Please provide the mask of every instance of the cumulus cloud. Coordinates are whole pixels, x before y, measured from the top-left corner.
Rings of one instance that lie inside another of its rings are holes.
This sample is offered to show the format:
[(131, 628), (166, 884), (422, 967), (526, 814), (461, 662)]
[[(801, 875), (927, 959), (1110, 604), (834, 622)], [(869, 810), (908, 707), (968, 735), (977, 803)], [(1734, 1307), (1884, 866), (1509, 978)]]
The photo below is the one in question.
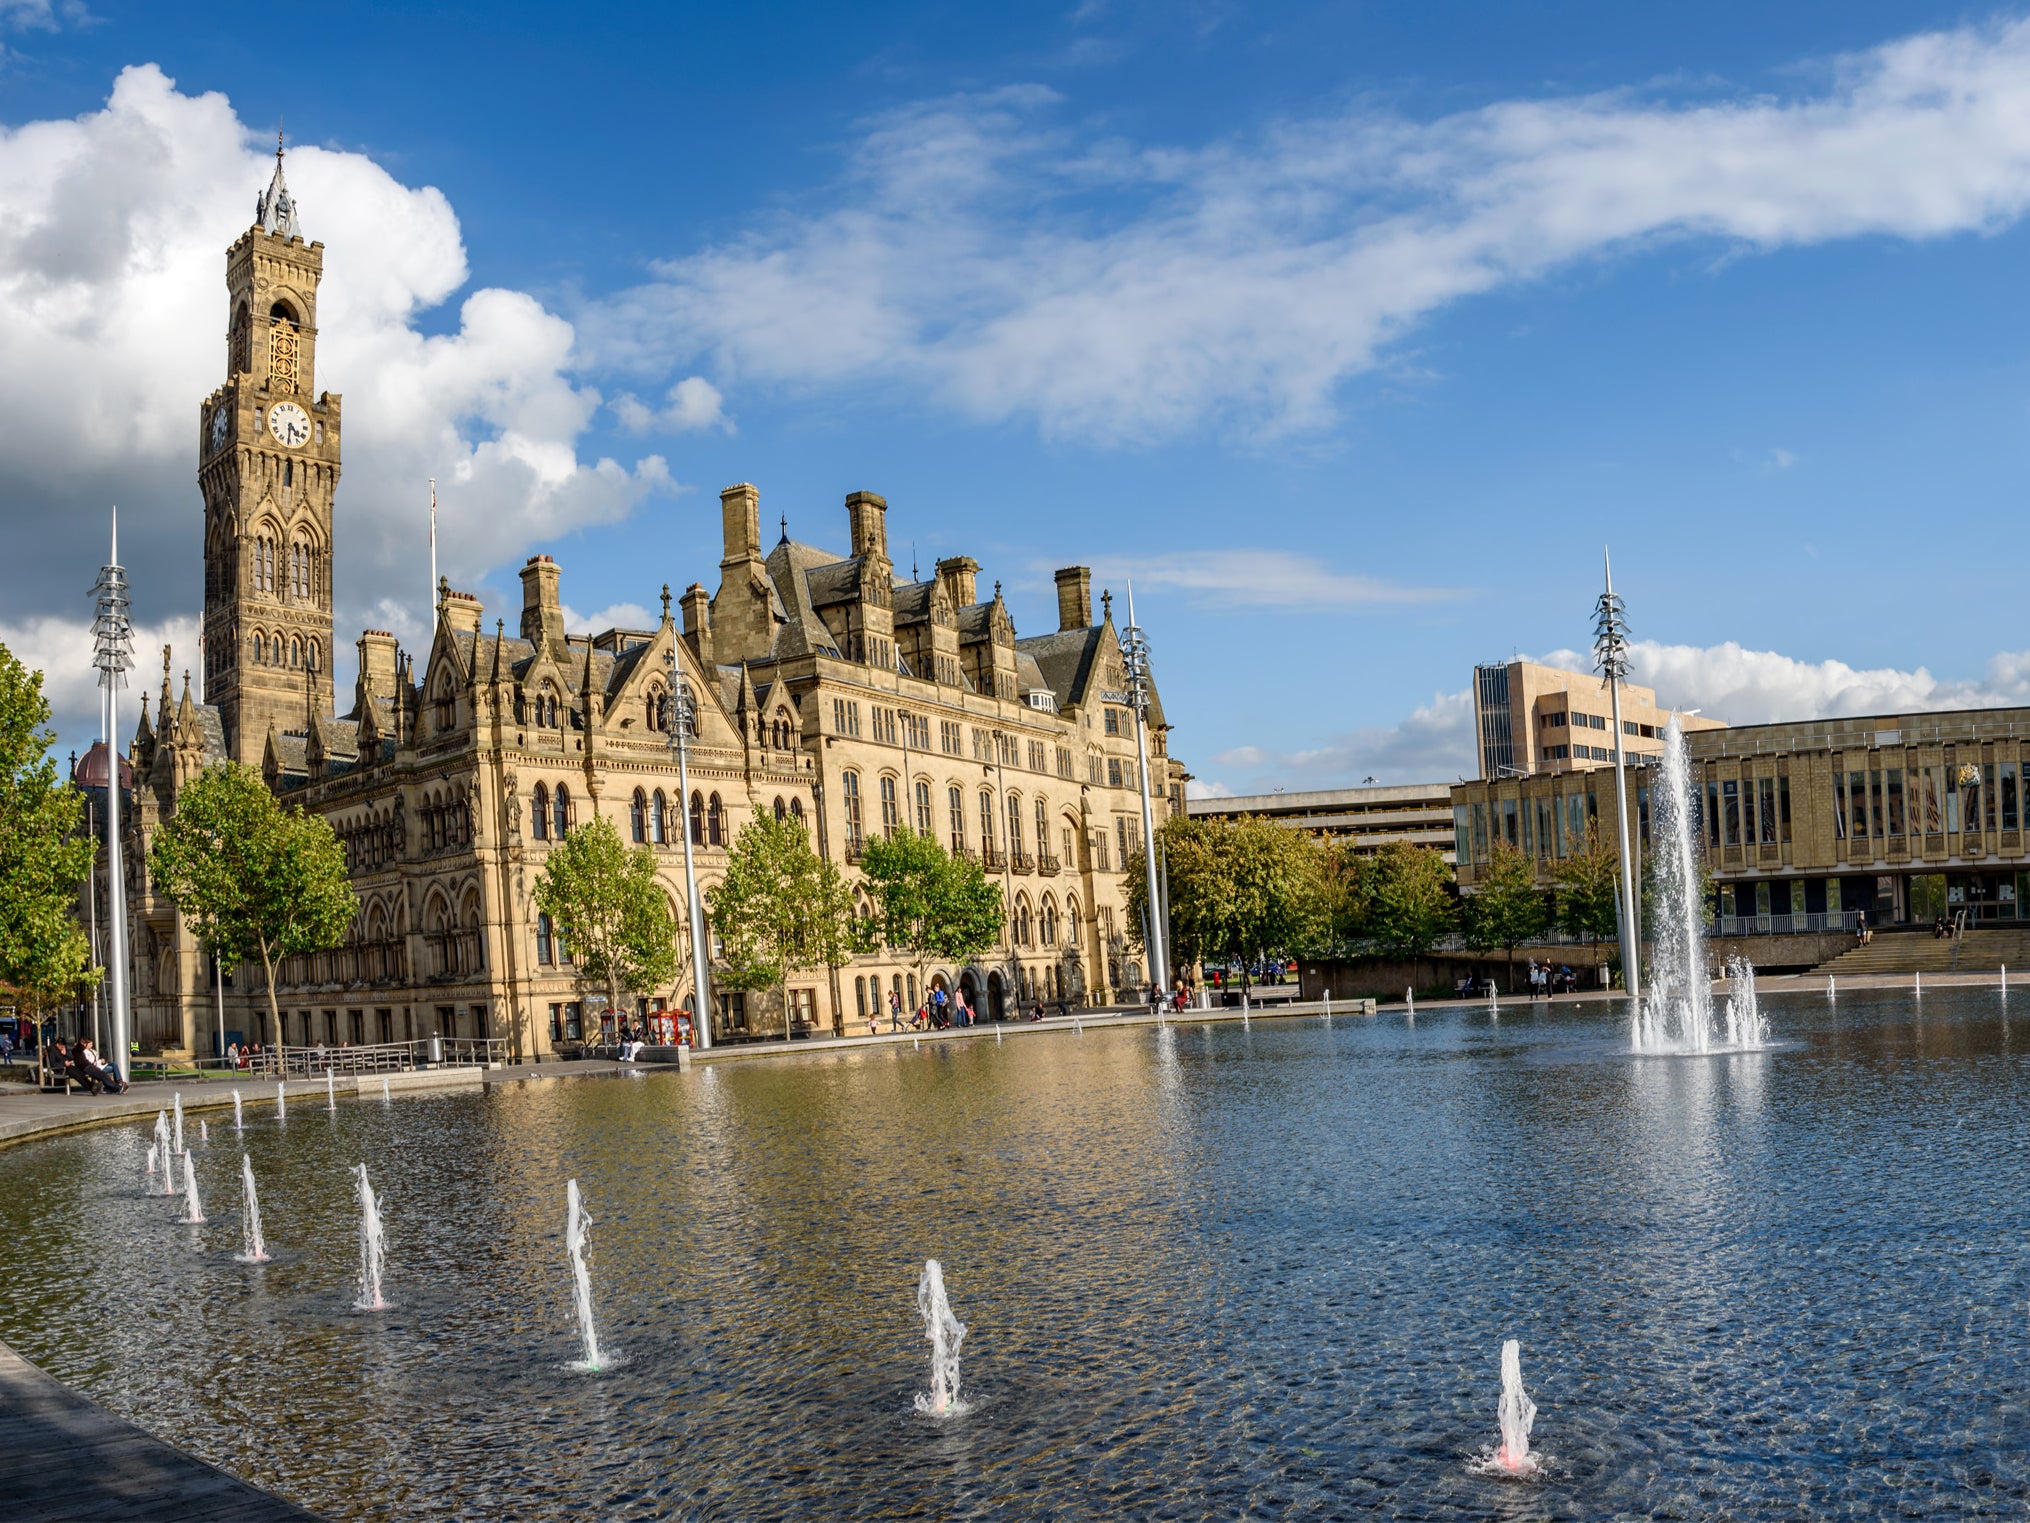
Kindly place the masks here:
[(610, 629), (651, 630), (660, 624), (660, 616), (639, 604), (620, 602), (590, 614), (581, 614), (566, 604), (561, 610), (568, 633), (584, 635), (600, 634)]
[(1033, 86), (912, 104), (868, 121), (839, 181), (810, 206), (658, 267), (657, 278), (612, 303), (595, 331), (604, 354), (652, 367), (711, 359), (722, 372), (809, 388), (888, 381), (980, 419), (1034, 418), (1048, 433), (1106, 440), (1165, 438), (1200, 428), (1274, 433), (1328, 422), (1343, 382), (1388, 360), (1391, 344), (1447, 304), (1621, 250), (1696, 238), (1751, 252), (1871, 234), (1916, 240), (2007, 225), (2030, 203), (2030, 21), (1926, 33), (1830, 62), (1815, 93), (1682, 102), (1629, 92), (1504, 102), (1424, 122), (1365, 105), (1198, 147), (1135, 143), (1065, 122), (1058, 96)]
[(1355, 786), (1371, 776), (1380, 784), (1426, 783), (1476, 775), (1477, 763), (1473, 740), (1473, 710), (1470, 690), (1437, 694), (1397, 725), (1365, 727), (1330, 739), (1317, 746), (1292, 752), (1279, 752), (1253, 745), (1228, 749), (1209, 757), (1200, 770), (1219, 777), (1202, 779), (1206, 787), (1225, 790), (1214, 797), (1267, 792), (1277, 789), (1318, 789)]
[[(81, 750), (100, 737), (100, 698), (92, 665), (93, 642), (89, 623), (58, 615), (0, 621), (0, 641), (27, 666), (43, 673), (43, 694), (50, 704), (60, 747)], [(184, 671), (191, 673), (193, 696), (200, 696), (202, 676), (197, 658), (199, 625), (195, 615), (138, 625), (135, 632), (135, 666), (119, 696), (116, 738), (123, 748), (131, 738), (142, 692), (149, 694), (151, 709), (162, 679), (162, 649), (168, 645), (173, 650), (172, 677), (174, 691), (180, 697)]]
[(1360, 574), (1337, 571), (1312, 558), (1281, 550), (1233, 549), (1167, 553), (1131, 559), (1096, 560), (1093, 572), (1103, 581), (1133, 582), (1147, 589), (1173, 589), (1196, 595), (1200, 601), (1231, 607), (1258, 607), (1312, 611), (1353, 611), (1369, 607), (1429, 602), (1461, 596), (1458, 592), (1405, 586)]
[[(103, 109), (72, 120), (38, 121), (0, 131), (0, 417), (0, 520), (17, 552), (0, 572), (0, 592), (14, 608), (44, 609), (80, 590), (45, 575), (47, 565), (96, 566), (106, 504), (123, 505), (123, 543), (142, 609), (196, 599), (200, 558), (194, 516), (199, 403), (224, 377), (224, 250), (247, 226), (273, 164), (222, 94), (184, 95), (156, 66), (124, 70)], [(574, 327), (523, 292), (487, 288), (466, 293), (450, 330), (426, 334), (417, 323), (463, 288), (469, 275), (456, 215), (440, 191), (403, 185), (365, 155), (306, 146), (291, 151), (286, 170), (307, 236), (326, 241), (316, 385), (345, 394), (345, 475), (338, 502), (340, 628), (384, 594), (390, 569), (407, 573), (425, 541), (429, 477), (438, 480), (440, 563), (460, 580), (515, 558), (533, 541), (624, 516), (645, 494), (672, 486), (664, 460), (582, 459), (577, 446), (602, 398), (578, 379)]]
[(629, 392), (615, 398), (613, 409), (621, 424), (632, 432), (643, 433), (653, 430), (675, 433), (696, 432), (714, 429), (730, 434), (736, 432), (732, 420), (724, 413), (722, 393), (702, 377), (691, 375), (669, 389), (664, 405), (660, 409), (649, 406)]

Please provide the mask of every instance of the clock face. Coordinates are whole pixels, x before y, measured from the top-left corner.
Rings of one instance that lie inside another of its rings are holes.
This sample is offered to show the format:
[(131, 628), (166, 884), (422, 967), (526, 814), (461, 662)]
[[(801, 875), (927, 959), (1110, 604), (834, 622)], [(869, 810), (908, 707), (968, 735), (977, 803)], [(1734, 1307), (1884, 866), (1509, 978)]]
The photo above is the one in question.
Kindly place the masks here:
[(231, 414), (231, 406), (222, 404), (213, 413), (209, 434), (211, 449), (216, 450), (223, 446), (230, 432)]
[(300, 446), (309, 440), (311, 431), (309, 415), (298, 405), (290, 401), (275, 405), (270, 411), (268, 422), (271, 433), (281, 443), (292, 448)]

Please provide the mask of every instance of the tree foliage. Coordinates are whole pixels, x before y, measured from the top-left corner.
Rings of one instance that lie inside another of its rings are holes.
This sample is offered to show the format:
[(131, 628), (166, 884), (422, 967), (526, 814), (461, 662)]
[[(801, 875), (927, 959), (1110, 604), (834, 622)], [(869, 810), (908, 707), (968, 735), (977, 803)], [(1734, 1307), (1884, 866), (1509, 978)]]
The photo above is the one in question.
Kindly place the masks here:
[(1548, 921), (1545, 896), (1535, 883), (1535, 860), (1504, 841), (1499, 841), (1479, 875), (1478, 891), (1466, 899), (1465, 930), (1469, 945), (1481, 950), (1504, 949), (1510, 968), (1510, 986), (1513, 991), (1513, 950), (1521, 943), (1542, 934)]
[(95, 847), (91, 838), (79, 833), (83, 796), (59, 776), (40, 671), (30, 671), (4, 645), (0, 645), (0, 976), (31, 1010), (40, 1011), (78, 999), (97, 982), (88, 941), (77, 919), (77, 891), (91, 870)]
[(281, 1024), (275, 986), (276, 963), (289, 956), (338, 946), (357, 909), (341, 845), (327, 821), (300, 808), (283, 810), (257, 772), (239, 763), (221, 761), (182, 788), (172, 817), (156, 832), (149, 863), (155, 881), (188, 920), (199, 939), (228, 964), (258, 960), (264, 968), (275, 1043), (280, 1046)]
[(673, 982), (679, 963), (673, 918), (657, 876), (657, 860), (650, 847), (627, 848), (611, 819), (597, 813), (572, 829), (549, 852), (534, 890), (535, 905), (565, 930), (579, 976), (588, 983), (605, 987), (610, 1009), (619, 1014), (622, 989), (645, 993)]
[[(1309, 950), (1322, 940), (1327, 926), (1321, 849), (1306, 832), (1252, 815), (1229, 821), (1172, 816), (1160, 830), (1168, 865), (1170, 946), (1180, 967), (1204, 961), (1249, 963), (1268, 955), (1288, 955)], [(1138, 861), (1128, 880), (1128, 931), (1138, 944), (1148, 898), (1145, 872)]]
[(1592, 942), (1618, 934), (1619, 867), (1617, 849), (1604, 839), (1597, 827), (1590, 827), (1583, 847), (1564, 859), (1558, 867), (1558, 919), (1564, 931)]
[(872, 837), (865, 843), (859, 866), (876, 911), (874, 932), (888, 949), (915, 968), (920, 989), (928, 966), (933, 961), (964, 963), (998, 941), (1004, 919), (1000, 887), (991, 882), (976, 859), (950, 854), (935, 837), (900, 828), (892, 838)]
[(1456, 903), (1451, 891), (1452, 873), (1440, 852), (1395, 840), (1359, 863), (1363, 884), (1355, 900), (1361, 914), (1352, 929), (1367, 938), (1381, 955), (1409, 961), (1428, 954), (1455, 925)]
[(711, 923), (725, 945), (725, 967), (719, 983), (735, 990), (779, 989), (787, 1036), (789, 1028), (788, 983), (797, 970), (841, 967), (871, 939), (855, 912), (852, 893), (835, 864), (817, 854), (802, 821), (759, 812), (738, 833), (730, 853), (725, 878), (706, 893)]

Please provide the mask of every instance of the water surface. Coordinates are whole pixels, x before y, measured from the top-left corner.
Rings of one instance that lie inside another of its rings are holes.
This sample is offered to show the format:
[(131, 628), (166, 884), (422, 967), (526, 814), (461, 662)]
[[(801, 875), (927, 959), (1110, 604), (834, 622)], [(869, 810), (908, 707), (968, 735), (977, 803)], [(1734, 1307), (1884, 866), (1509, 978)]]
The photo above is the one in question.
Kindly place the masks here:
[[(1426, 1011), (1417, 1017), (1035, 1034), (623, 1079), (525, 1083), (489, 1093), (300, 1105), (278, 1127), (270, 1099), (250, 1107), (243, 1140), (216, 1114), (197, 1163), (209, 1224), (176, 1224), (180, 1201), (145, 1196), (146, 1127), (102, 1129), (8, 1150), (0, 1222), (9, 1272), (0, 1335), (48, 1370), (167, 1439), (337, 1519), (1474, 1518), (2021, 1516), (2029, 1490), (2030, 998), (1968, 993), (1766, 999), (1777, 1050), (1702, 1058), (1630, 1058), (1619, 1011), (1607, 1005)], [(941, 1422), (913, 1411), (928, 1374), (914, 1287), (928, 1257), (941, 1260), (964, 1341), (965, 1417)], [(1504, 1338), (1518, 1337), (1545, 1470), (1532, 1482), (1486, 1475)], [(610, 1370), (578, 1374), (563, 1187), (575, 1175), (593, 1216), (592, 1279)], [(390, 1312), (353, 1313), (357, 1221), (348, 1168), (364, 1160), (384, 1201)], [(239, 1143), (257, 1170), (272, 1264), (237, 1264)]]

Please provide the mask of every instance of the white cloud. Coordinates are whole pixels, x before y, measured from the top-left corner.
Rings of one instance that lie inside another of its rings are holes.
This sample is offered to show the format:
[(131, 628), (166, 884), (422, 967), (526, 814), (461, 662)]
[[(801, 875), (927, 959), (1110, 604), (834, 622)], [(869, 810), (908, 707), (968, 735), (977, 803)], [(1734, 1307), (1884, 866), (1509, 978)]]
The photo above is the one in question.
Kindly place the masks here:
[[(100, 705), (90, 620), (56, 616), (41, 616), (0, 622), (0, 642), (30, 669), (43, 672), (43, 694), (52, 707), (52, 724), (59, 737), (59, 749), (82, 749), (100, 737)], [(197, 640), (200, 623), (194, 614), (137, 627), (134, 642), (134, 667), (120, 693), (116, 739), (123, 750), (132, 737), (142, 691), (148, 694), (152, 711), (161, 684), (163, 646), (171, 646), (173, 691), (180, 697), (185, 671), (190, 673), (194, 698), (201, 695)]]
[(638, 604), (622, 602), (590, 614), (580, 614), (566, 604), (561, 610), (567, 631), (575, 634), (590, 635), (602, 633), (610, 629), (651, 630), (659, 626), (661, 616)]
[(1221, 773), (1226, 794), (1267, 792), (1276, 789), (1351, 787), (1372, 776), (1381, 784), (1426, 783), (1476, 775), (1477, 761), (1473, 741), (1473, 710), (1470, 690), (1437, 694), (1398, 725), (1367, 727), (1333, 738), (1316, 747), (1292, 752), (1277, 752), (1256, 746), (1236, 747), (1211, 756), (1204, 765)]
[(732, 420), (723, 411), (723, 398), (718, 389), (702, 377), (690, 376), (670, 388), (665, 404), (660, 410), (650, 407), (631, 394), (620, 394), (611, 406), (624, 427), (637, 434), (657, 430), (675, 433), (696, 432), (714, 428), (731, 435), (735, 430)]
[(723, 373), (800, 386), (903, 384), (975, 418), (1034, 417), (1048, 433), (1111, 440), (1176, 436), (1204, 425), (1272, 432), (1328, 422), (1340, 384), (1386, 361), (1390, 346), (1427, 315), (1458, 300), (1621, 250), (1699, 238), (1757, 251), (1871, 234), (1917, 240), (2013, 223), (2030, 200), (2030, 21), (1926, 33), (1830, 62), (1818, 93), (1687, 103), (1623, 93), (1506, 102), (1422, 123), (1367, 106), (1197, 148), (1136, 144), (1057, 124), (1052, 93), (1030, 86), (907, 106), (871, 121), (825, 204), (659, 267), (656, 279), (611, 304), (590, 331), (607, 357), (658, 369), (708, 356)]
[(1770, 450), (1767, 457), (1768, 463), (1778, 470), (1787, 470), (1797, 462), (1798, 456), (1792, 451), (1778, 447)]
[(1234, 549), (1170, 553), (1129, 559), (1095, 561), (1094, 574), (1103, 582), (1136, 583), (1145, 589), (1167, 588), (1200, 595), (1200, 600), (1225, 606), (1314, 611), (1351, 611), (1367, 607), (1428, 602), (1461, 596), (1456, 592), (1403, 586), (1359, 574), (1335, 571), (1313, 559), (1284, 550)]
[[(154, 65), (125, 69), (103, 111), (0, 130), (0, 417), (0, 502), (38, 505), (0, 509), (11, 539), (41, 537), (73, 556), (72, 520), (113, 500), (124, 506), (143, 596), (177, 579), (194, 588), (199, 557), (192, 513), (199, 403), (224, 377), (224, 250), (247, 226), (273, 164), (221, 94), (185, 95)], [(424, 543), (428, 477), (438, 481), (440, 563), (455, 580), (516, 559), (532, 541), (623, 517), (644, 494), (671, 486), (664, 460), (581, 459), (576, 448), (602, 399), (573, 378), (577, 360), (574, 327), (520, 291), (482, 288), (465, 295), (452, 330), (426, 335), (415, 324), (465, 285), (468, 271), (456, 216), (440, 191), (405, 186), (365, 155), (304, 146), (291, 151), (286, 170), (307, 237), (326, 240), (316, 384), (345, 394), (345, 475), (338, 502), (340, 624), (383, 594), (387, 570), (409, 571)], [(0, 592), (32, 606), (47, 594), (40, 573), (0, 573)]]

